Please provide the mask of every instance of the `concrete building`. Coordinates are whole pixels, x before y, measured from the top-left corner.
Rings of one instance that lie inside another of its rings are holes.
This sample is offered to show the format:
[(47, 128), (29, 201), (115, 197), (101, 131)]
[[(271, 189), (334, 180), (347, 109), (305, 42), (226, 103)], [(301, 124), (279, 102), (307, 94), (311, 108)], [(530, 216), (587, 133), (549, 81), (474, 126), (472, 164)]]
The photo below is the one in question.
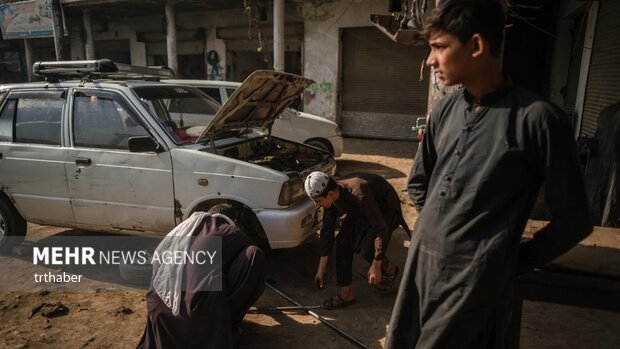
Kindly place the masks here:
[[(345, 135), (389, 139), (412, 139), (415, 135), (411, 130), (416, 118), (425, 115), (429, 107), (429, 95), (437, 88), (430, 76), (429, 68), (420, 69), (428, 48), (421, 46), (403, 46), (393, 42), (371, 25), (369, 17), (374, 13), (388, 13), (390, 0), (208, 0), (160, 0), (147, 2), (134, 0), (59, 0), (65, 16), (66, 32), (64, 44), (67, 59), (109, 58), (115, 61), (140, 65), (174, 65), (180, 78), (213, 79), (241, 81), (254, 69), (271, 69), (277, 65), (286, 71), (303, 75), (317, 81), (305, 93), (303, 110), (333, 120), (340, 124)], [(587, 1), (575, 0), (546, 1), (540, 0), (512, 1), (504, 58), (505, 71), (513, 81), (549, 98), (567, 111), (573, 121), (576, 136), (594, 134), (598, 115), (603, 108), (620, 100), (620, 67), (612, 63), (620, 61), (620, 2), (612, 0)], [(55, 60), (55, 47), (53, 38), (20, 38), (0, 40), (0, 83), (28, 80), (27, 69), (34, 60)], [(41, 3), (54, 0), (36, 0)]]

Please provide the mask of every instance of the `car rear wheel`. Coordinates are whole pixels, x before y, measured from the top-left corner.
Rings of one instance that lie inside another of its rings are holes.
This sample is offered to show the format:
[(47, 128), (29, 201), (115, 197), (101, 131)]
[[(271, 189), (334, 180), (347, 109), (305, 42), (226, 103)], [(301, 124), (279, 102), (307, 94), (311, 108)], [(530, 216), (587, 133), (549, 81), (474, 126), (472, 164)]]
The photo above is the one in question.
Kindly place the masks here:
[(26, 234), (27, 224), (24, 219), (16, 209), (9, 199), (0, 194), (0, 252), (4, 252), (8, 251), (13, 247), (19, 245), (23, 241)]
[(121, 278), (125, 281), (133, 285), (146, 286), (150, 284), (153, 272), (152, 261), (152, 255), (155, 250), (150, 250), (152, 251), (147, 251), (147, 255), (148, 259), (145, 263), (137, 263), (137, 260), (133, 263), (126, 263), (124, 262), (119, 264), (119, 273)]
[(307, 141), (306, 140), (305, 144), (308, 145), (318, 148), (333, 155), (333, 151), (328, 141), (321, 139), (312, 139)]

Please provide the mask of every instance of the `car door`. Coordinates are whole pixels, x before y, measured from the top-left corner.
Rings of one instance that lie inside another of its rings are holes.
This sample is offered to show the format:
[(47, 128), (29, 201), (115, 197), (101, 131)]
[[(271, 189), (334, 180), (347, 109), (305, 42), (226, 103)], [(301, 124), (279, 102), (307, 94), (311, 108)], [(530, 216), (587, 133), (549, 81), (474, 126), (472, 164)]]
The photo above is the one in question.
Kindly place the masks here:
[(298, 142), (303, 142), (303, 140), (300, 140), (295, 137), (296, 133), (292, 122), (296, 116), (296, 111), (287, 107), (274, 121), (271, 131), (272, 135), (280, 138), (297, 141)]
[(174, 210), (174, 197), (171, 160), (169, 151), (158, 152), (133, 153), (128, 150), (128, 138), (136, 136), (151, 135), (144, 126), (144, 122), (126, 98), (120, 92), (86, 89), (74, 89), (71, 94), (71, 147), (68, 151), (67, 171), (71, 199), (76, 221), (81, 224), (104, 230), (117, 229), (162, 232), (167, 232), (175, 226)]
[(74, 221), (70, 200), (64, 163), (66, 149), (62, 147), (63, 108), (65, 104), (66, 90), (60, 89), (48, 88), (44, 90), (14, 91), (9, 94), (2, 104), (0, 112), (0, 175), (3, 191), (13, 198), (17, 208), (27, 220), (46, 224), (71, 225)]

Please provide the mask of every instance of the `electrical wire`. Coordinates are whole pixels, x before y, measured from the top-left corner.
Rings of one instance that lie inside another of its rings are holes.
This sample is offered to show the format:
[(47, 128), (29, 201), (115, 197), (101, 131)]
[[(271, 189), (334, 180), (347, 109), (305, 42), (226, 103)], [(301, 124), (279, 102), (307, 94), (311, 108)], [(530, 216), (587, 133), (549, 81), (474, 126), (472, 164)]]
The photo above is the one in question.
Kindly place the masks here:
[(327, 29), (327, 30), (331, 29), (332, 26), (340, 21), (340, 20), (349, 9), (351, 5), (352, 5), (354, 0), (351, 0), (345, 9), (340, 15)]
[[(548, 36), (554, 40), (558, 40), (558, 37), (554, 34), (546, 30), (539, 27), (526, 18), (520, 15), (513, 10), (508, 11), (508, 15), (512, 17), (520, 20), (527, 25), (540, 32)], [(593, 52), (602, 53), (613, 54), (617, 55), (620, 54), (620, 50), (609, 50), (582, 45), (577, 45), (575, 46), (584, 49), (588, 49)]]

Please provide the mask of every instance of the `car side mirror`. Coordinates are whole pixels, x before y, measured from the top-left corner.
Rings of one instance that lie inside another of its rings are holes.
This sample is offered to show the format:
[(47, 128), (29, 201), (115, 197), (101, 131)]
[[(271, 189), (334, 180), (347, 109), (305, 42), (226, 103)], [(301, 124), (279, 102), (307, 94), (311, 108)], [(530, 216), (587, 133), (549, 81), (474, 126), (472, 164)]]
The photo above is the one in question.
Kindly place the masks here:
[(131, 152), (159, 152), (161, 147), (156, 141), (149, 136), (137, 136), (135, 137), (130, 137), (128, 140), (128, 147)]

